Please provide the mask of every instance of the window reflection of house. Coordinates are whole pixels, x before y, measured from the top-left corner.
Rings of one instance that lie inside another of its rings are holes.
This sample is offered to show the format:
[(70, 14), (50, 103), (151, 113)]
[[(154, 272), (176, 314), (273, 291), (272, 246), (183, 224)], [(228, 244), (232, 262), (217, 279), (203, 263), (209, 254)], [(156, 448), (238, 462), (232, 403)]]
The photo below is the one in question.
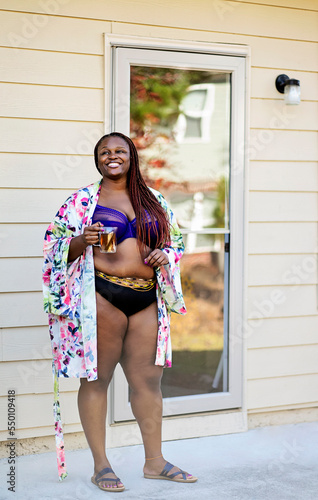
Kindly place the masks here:
[(215, 84), (208, 83), (206, 84), (200, 84), (189, 86), (187, 94), (182, 101), (180, 105), (180, 112), (175, 128), (175, 134), (176, 142), (180, 143), (191, 142), (210, 142), (211, 137), (210, 132), (211, 118), (214, 110), (215, 96)]

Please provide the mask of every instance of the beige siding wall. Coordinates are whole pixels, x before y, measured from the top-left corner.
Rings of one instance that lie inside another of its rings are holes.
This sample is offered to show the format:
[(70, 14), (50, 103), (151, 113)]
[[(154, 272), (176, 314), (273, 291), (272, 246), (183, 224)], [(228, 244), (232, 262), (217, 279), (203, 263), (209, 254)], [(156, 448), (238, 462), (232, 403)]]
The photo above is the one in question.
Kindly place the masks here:
[[(103, 131), (104, 82), (103, 73), (103, 32), (201, 41), (245, 44), (251, 47), (250, 132), (248, 177), (249, 181), (248, 204), (248, 289), (244, 290), (249, 318), (244, 336), (247, 349), (245, 358), (246, 406), (249, 414), (318, 406), (317, 274), (316, 265), (317, 250), (318, 76), (318, 5), (316, 0), (288, 0), (251, 0), (247, 1), (201, 0), (196, 2), (140, 0), (136, 1), (61, 0), (36, 2), (29, 0), (0, 0), (0, 21), (3, 28), (0, 32), (0, 150), (2, 154), (0, 174), (0, 237), (0, 313), (2, 330), (0, 340), (1, 377), (0, 414), (5, 415), (7, 388), (15, 388), (19, 395), (19, 438), (51, 435), (52, 382), (50, 368), (50, 348), (42, 302), (40, 277), (43, 233), (56, 210), (71, 191), (98, 178), (91, 157), (92, 146)], [(279, 72), (301, 80), (302, 102), (300, 106), (285, 107), (273, 84)], [(62, 402), (66, 433), (81, 430), (76, 405), (77, 380), (69, 380), (63, 387)], [(1, 416), (0, 439), (7, 439), (5, 420)]]

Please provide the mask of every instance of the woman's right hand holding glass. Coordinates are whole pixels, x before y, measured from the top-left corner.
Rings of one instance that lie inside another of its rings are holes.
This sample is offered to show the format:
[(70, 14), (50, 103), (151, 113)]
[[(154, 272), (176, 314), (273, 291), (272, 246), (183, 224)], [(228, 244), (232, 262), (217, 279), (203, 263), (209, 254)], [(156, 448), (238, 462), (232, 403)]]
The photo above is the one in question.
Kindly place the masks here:
[(95, 224), (90, 226), (86, 226), (83, 233), (79, 236), (73, 237), (70, 243), (68, 257), (68, 262), (71, 262), (78, 258), (85, 250), (89, 245), (97, 244), (99, 241), (99, 230), (102, 226), (102, 224), (98, 222)]
[(96, 223), (90, 226), (85, 226), (84, 231), (81, 236), (82, 240), (85, 245), (85, 246), (92, 245), (96, 245), (99, 241), (99, 231), (102, 226), (103, 225), (99, 222)]

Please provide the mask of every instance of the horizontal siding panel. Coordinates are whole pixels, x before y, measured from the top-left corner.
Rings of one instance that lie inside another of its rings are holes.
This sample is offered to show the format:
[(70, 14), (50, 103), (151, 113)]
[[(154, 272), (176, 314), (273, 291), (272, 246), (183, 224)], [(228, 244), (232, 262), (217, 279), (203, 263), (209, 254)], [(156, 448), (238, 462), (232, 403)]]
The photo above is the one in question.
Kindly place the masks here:
[[(268, 36), (280, 38), (302, 39), (316, 41), (316, 26), (318, 13), (299, 10), (293, 10), (262, 5), (244, 4), (240, 2), (229, 2), (223, 3), (204, 1), (199, 4), (201, 8), (194, 7), (185, 9), (183, 0), (173, 0), (164, 5), (154, 0), (137, 0), (132, 3), (130, 0), (122, 0), (117, 3), (108, 0), (101, 3), (97, 0), (92, 0), (89, 4), (84, 0), (79, 0), (75, 3), (69, 2), (60, 6), (59, 15), (106, 20), (110, 19), (130, 23), (147, 24), (151, 23), (161, 26), (167, 26), (197, 29), (249, 34), (259, 36)], [(24, 11), (45, 13), (45, 8), (39, 4), (35, 5), (29, 0), (25, 4)], [(14, 10), (16, 2), (13, 1), (7, 9)], [(21, 2), (16, 4), (21, 7)], [(5, 8), (7, 0), (2, 8)]]
[(248, 154), (251, 160), (292, 161), (318, 161), (318, 133), (310, 131), (304, 131), (300, 132), (296, 131), (250, 129), (250, 140), (247, 149)]
[(250, 161), (249, 178), (249, 189), (252, 190), (277, 191), (316, 191), (318, 186), (318, 162), (260, 162)]
[(247, 379), (261, 379), (293, 375), (318, 374), (318, 366), (317, 362), (318, 356), (318, 342), (317, 345), (301, 346), (303, 345), (257, 349), (249, 349), (247, 356)]
[(43, 297), (42, 292), (26, 292), (22, 293), (6, 293), (0, 294), (0, 314), (2, 326), (3, 328), (10, 327), (36, 326), (42, 326), (47, 324), (47, 315), (43, 309)]
[[(251, 47), (252, 55), (252, 63), (253, 67), (277, 68), (277, 74), (293, 71), (292, 76), (297, 77), (294, 71), (318, 71), (318, 45), (310, 42), (288, 40), (257, 37), (251, 37), (237, 34), (236, 29), (233, 34), (229, 33), (224, 33), (222, 29), (220, 33), (211, 31), (199, 31), (151, 26), (145, 26), (140, 24), (132, 25), (114, 22), (112, 25), (112, 33), (129, 35), (187, 40), (192, 40), (217, 43), (243, 44)], [(275, 83), (276, 76), (273, 80), (273, 86)]]
[(6, 361), (39, 360), (50, 359), (52, 358), (51, 346), (49, 334), (48, 326), (41, 326), (37, 327), (4, 328), (3, 327), (1, 333), (3, 349), (2, 360)]
[[(34, 394), (47, 393), (53, 390), (52, 363), (48, 360), (36, 360), (32, 361), (2, 362), (0, 365), (0, 375), (1, 379), (0, 396), (5, 396), (9, 389), (14, 389), (17, 395), (28, 394)], [(19, 421), (17, 425), (21, 425)]]
[[(48, 427), (48, 424), (52, 423), (52, 435), (54, 435), (53, 404), (53, 391), (52, 394), (43, 394), (21, 395), (16, 396), (17, 411), (16, 415), (17, 421), (17, 437), (20, 438), (19, 429), (30, 429), (30, 433), (28, 437), (32, 437), (38, 435), (36, 429), (43, 427)], [(78, 424), (80, 421), (77, 408), (77, 392), (60, 393), (62, 424)], [(7, 397), (0, 397), (0, 415), (7, 415)], [(1, 430), (7, 433), (4, 419), (1, 419)], [(76, 379), (68, 379), (68, 381), (71, 385)], [(52, 382), (52, 392), (53, 390), (53, 379)]]
[(318, 8), (316, 0), (293, 0), (292, 5), (290, 0), (248, 0), (247, 3), (251, 3), (269, 5), (281, 7), (287, 7), (291, 8), (304, 10), (305, 9), (316, 11), (318, 11)]
[(309, 284), (317, 284), (317, 254), (308, 254), (306, 255), (250, 255), (248, 258), (248, 268), (249, 286), (279, 285), (294, 284), (292, 285)]
[(23, 119), (15, 118), (0, 118), (0, 128), (2, 132), (0, 140), (0, 151), (18, 153), (47, 153), (76, 155), (76, 153), (91, 155), (96, 143), (103, 134), (103, 125), (99, 123), (77, 122)]
[[(34, 20), (34, 15), (25, 13), (21, 16), (11, 12), (2, 12), (3, 20), (2, 24), (9, 26), (6, 33), (3, 29), (0, 39), (0, 46), (12, 46), (12, 41), (7, 37), (10, 31), (22, 37), (14, 44), (18, 47), (67, 52), (77, 52), (103, 55), (104, 51), (103, 44), (103, 33), (113, 31), (113, 33), (160, 37), (166, 38), (229, 43), (237, 43), (251, 45), (253, 54), (253, 65), (280, 69), (295, 68), (312, 71), (317, 70), (318, 66), (317, 57), (317, 48), (313, 43), (266, 38), (266, 42), (262, 37), (253, 37), (237, 34), (237, 29), (233, 30), (235, 34), (218, 32), (211, 26), (211, 32), (189, 29), (168, 28), (149, 25), (132, 24), (113, 22), (110, 29), (110, 23), (86, 19), (70, 19), (55, 17), (50, 17), (44, 29), (40, 29), (35, 37), (23, 37), (22, 28)], [(306, 85), (305, 76), (301, 76), (302, 91), (307, 87), (307, 92), (318, 92), (317, 85)], [(277, 97), (277, 92), (273, 84), (277, 74), (271, 78), (271, 86), (273, 94), (268, 97)], [(307, 57), (302, 57), (305, 52)], [(317, 74), (312, 76), (317, 79)], [(56, 32), (60, 34), (56, 38)]]
[(277, 378), (254, 380), (247, 381), (247, 410), (265, 408), (272, 408), (276, 406), (311, 403), (317, 401), (318, 387), (318, 374), (308, 374), (304, 375)]
[(298, 106), (289, 106), (285, 104), (282, 96), (280, 100), (258, 99), (251, 99), (250, 125), (252, 128), (271, 129), (283, 129), (288, 130), (292, 129), (297, 130), (307, 130), (318, 131), (318, 102), (303, 102)]
[(104, 96), (102, 90), (98, 89), (86, 89), (66, 87), (62, 87), (0, 83), (0, 113), (2, 117), (13, 117), (68, 120), (93, 121), (103, 121), (104, 112), (103, 107)]
[(1, 30), (0, 37), (0, 45), (5, 47), (14, 45), (23, 48), (36, 49), (89, 54), (103, 54), (103, 41), (102, 32), (111, 32), (111, 22), (60, 17), (44, 15), (40, 16), (23, 12), (22, 15), (16, 12), (10, 12), (2, 11), (0, 14), (0, 21), (2, 26), (6, 26), (6, 30)]
[[(282, 102), (283, 95), (278, 93), (275, 86), (275, 82), (277, 77), (280, 73), (277, 69), (252, 67), (251, 72), (251, 98), (276, 99)], [(297, 79), (300, 79), (301, 95), (302, 101), (307, 100), (313, 100), (318, 101), (318, 73), (304, 73), (306, 72), (297, 73), (297, 70), (293, 70), (293, 74), (297, 74)], [(253, 64), (255, 64), (254, 57), (253, 58)], [(302, 102), (300, 106), (303, 106), (304, 102)], [(292, 73), (288, 76), (292, 77)]]
[(280, 317), (313, 315), (318, 313), (317, 300), (317, 295), (316, 286), (312, 285), (304, 285), (300, 286), (279, 286), (249, 287), (247, 291), (247, 319), (258, 319)]
[[(26, 256), (38, 257), (43, 256), (43, 241), (45, 232), (48, 226), (49, 220), (44, 224), (0, 224), (0, 257), (28, 257)], [(54, 215), (52, 211), (51, 220)], [(57, 206), (55, 212), (56, 212), (58, 207)]]
[(293, 317), (285, 318), (268, 318), (257, 321), (247, 322), (246, 328), (244, 334), (248, 348), (274, 347), (279, 346), (302, 345), (318, 343), (318, 314), (310, 316)]
[[(14, 388), (17, 395), (49, 393), (53, 391), (53, 387), (52, 364), (51, 360), (41, 360), (22, 361), (2, 362), (0, 365), (0, 375), (1, 379), (0, 396), (5, 396), (10, 388)], [(67, 391), (75, 391), (78, 386), (78, 379), (74, 378), (70, 378), (67, 387)]]
[(318, 221), (317, 204), (317, 193), (299, 193), (295, 192), (291, 193), (279, 192), (250, 192), (249, 197), (249, 221), (262, 221), (266, 222), (273, 221)]
[[(54, 451), (55, 442), (54, 435), (54, 428), (52, 431), (52, 425), (50, 426), (43, 426), (34, 428), (24, 429), (19, 429), (18, 439), (24, 439), (37, 437), (52, 436), (51, 447), (52, 445), (52, 451)], [(82, 426), (79, 422), (78, 424), (71, 424), (63, 426), (63, 432), (65, 436), (68, 433), (83, 432)], [(6, 431), (0, 431), (0, 441), (6, 441), (8, 436)]]
[(103, 88), (103, 60), (102, 56), (98, 56), (68, 53), (39, 51), (37, 50), (0, 48), (0, 81), (4, 82), (55, 85), (80, 87)]
[(0, 285), (0, 292), (12, 292), (35, 291), (42, 291), (42, 283), (41, 279), (43, 260), (42, 258), (7, 258), (5, 259), (0, 259), (0, 274), (1, 278)]
[[(98, 179), (99, 175), (95, 166), (93, 155), (89, 156), (84, 156), (76, 153), (80, 148), (74, 151), (74, 155), (54, 155), (13, 153), (9, 154), (1, 153), (0, 185), (3, 187), (30, 188), (50, 188), (54, 189), (59, 188), (63, 189), (68, 188), (74, 191), (79, 188), (94, 182)], [(32, 175), (29, 174), (32, 170)]]
[(248, 248), (249, 254), (284, 253), (311, 253), (316, 252), (317, 240), (318, 236), (317, 231), (317, 224), (313, 222), (277, 222), (275, 223), (267, 222), (261, 223), (250, 223), (248, 230)]
[[(65, 201), (72, 192), (72, 190), (49, 190), (23, 189), (19, 190), (19, 195), (16, 199), (14, 205), (12, 202), (12, 190), (1, 190), (0, 209), (0, 222), (39, 222), (43, 223), (53, 219), (58, 209)], [(41, 246), (43, 242), (43, 237), (42, 235)], [(18, 243), (21, 245), (21, 238)]]

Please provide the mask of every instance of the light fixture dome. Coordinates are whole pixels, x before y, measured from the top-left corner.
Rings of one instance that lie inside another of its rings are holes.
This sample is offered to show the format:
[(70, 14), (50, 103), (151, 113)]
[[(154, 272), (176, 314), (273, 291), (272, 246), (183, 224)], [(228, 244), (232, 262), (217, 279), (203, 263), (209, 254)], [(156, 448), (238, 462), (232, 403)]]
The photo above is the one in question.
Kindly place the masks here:
[(300, 103), (300, 81), (296, 79), (290, 79), (286, 74), (280, 74), (276, 79), (275, 84), (277, 91), (284, 94), (284, 99), (286, 104), (296, 105)]

